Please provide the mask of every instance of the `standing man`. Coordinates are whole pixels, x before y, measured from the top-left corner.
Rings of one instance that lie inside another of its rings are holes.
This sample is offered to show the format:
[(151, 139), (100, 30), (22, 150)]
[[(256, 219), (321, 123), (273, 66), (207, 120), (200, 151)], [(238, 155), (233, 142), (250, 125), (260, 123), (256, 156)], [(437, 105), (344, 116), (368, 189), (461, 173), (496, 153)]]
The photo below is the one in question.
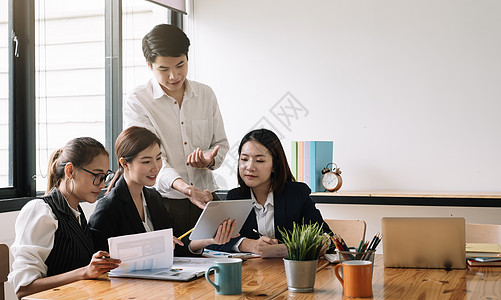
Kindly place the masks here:
[(185, 33), (176, 26), (164, 24), (156, 25), (143, 39), (142, 48), (147, 64), (154, 76), (151, 80), (135, 89), (124, 103), (124, 122), (125, 128), (132, 126), (146, 127), (160, 138), (163, 164), (155, 185), (164, 199), (164, 204), (170, 215), (175, 217), (176, 227), (185, 231), (193, 227), (206, 203), (217, 197), (215, 193), (217, 187), (212, 171), (221, 165), (229, 148), (220, 111), (215, 94), (209, 86), (187, 79), (188, 65), (188, 50), (190, 42)]

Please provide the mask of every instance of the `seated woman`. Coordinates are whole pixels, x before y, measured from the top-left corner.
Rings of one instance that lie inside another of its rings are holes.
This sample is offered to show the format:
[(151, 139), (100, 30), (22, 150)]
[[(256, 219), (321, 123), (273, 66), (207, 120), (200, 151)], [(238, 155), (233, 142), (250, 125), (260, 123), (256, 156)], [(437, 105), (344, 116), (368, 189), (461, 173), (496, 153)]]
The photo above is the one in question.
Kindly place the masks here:
[(238, 149), (239, 159), (237, 179), (240, 187), (230, 190), (227, 195), (227, 199), (253, 199), (255, 204), (241, 230), (240, 237), (231, 239), (229, 243), (221, 246), (211, 246), (212, 250), (229, 251), (252, 252), (261, 255), (263, 246), (277, 243), (282, 237), (277, 228), (292, 230), (293, 222), (300, 223), (313, 223), (317, 222), (322, 224), (324, 232), (331, 233), (330, 229), (323, 219), (310, 196), (311, 190), (305, 183), (296, 182), (289, 168), (283, 148), (276, 134), (266, 129), (258, 129), (250, 132), (243, 137)]
[[(117, 138), (115, 145), (115, 151), (118, 161), (119, 169), (108, 188), (108, 192), (98, 203), (89, 221), (95, 247), (101, 249), (108, 249), (107, 238), (170, 228), (174, 226), (173, 218), (169, 215), (162, 203), (162, 196), (153, 188), (149, 188), (145, 186), (153, 186), (162, 165), (160, 145), (160, 140), (155, 134), (145, 128), (133, 126), (123, 131)], [(190, 241), (187, 236), (181, 241), (174, 237), (174, 243), (185, 247), (175, 247), (175, 256), (190, 256), (202, 253), (203, 248), (211, 244), (223, 244), (229, 241), (234, 228), (234, 222), (226, 221), (217, 228), (217, 235), (211, 239)], [(174, 228), (173, 232), (176, 237), (183, 234)]]
[(79, 280), (95, 278), (106, 272), (119, 266), (120, 260), (108, 258), (109, 254), (104, 251), (99, 251), (93, 254), (94, 248), (90, 231), (84, 214), (78, 202), (85, 201), (91, 203), (95, 202), (109, 174), (108, 168), (109, 162), (108, 153), (101, 143), (92, 138), (85, 137), (74, 139), (68, 142), (65, 147), (54, 152), (49, 161), (48, 181), (47, 194), (42, 198), (29, 201), (22, 209), (17, 218), (15, 226), (16, 237), (11, 249), (14, 260), (8, 279), (13, 285), (18, 298)]

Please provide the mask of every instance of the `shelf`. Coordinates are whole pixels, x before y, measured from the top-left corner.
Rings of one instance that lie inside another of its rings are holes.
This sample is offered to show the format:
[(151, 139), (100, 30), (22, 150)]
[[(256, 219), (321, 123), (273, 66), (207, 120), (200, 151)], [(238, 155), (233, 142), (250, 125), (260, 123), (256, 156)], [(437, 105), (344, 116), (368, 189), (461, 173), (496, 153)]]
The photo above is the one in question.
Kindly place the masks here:
[(501, 207), (501, 194), (478, 194), (462, 195), (442, 194), (412, 193), (364, 192), (323, 192), (311, 194), (311, 198), (317, 203), (336, 204), (374, 205), (396, 205), (419, 206), (442, 206), (475, 207)]

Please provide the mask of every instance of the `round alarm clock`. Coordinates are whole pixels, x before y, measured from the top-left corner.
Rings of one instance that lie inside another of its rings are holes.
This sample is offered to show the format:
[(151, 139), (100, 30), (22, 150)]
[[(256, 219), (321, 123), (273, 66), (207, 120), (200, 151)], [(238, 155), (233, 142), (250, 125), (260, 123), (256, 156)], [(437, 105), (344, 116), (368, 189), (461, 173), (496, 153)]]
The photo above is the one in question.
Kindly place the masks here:
[[(342, 173), (335, 163), (329, 163), (322, 171), (321, 183), (325, 190), (332, 192), (338, 191), (341, 188), (342, 184), (342, 178), (340, 174)], [(334, 168), (332, 170), (328, 167), (331, 165), (334, 165)]]

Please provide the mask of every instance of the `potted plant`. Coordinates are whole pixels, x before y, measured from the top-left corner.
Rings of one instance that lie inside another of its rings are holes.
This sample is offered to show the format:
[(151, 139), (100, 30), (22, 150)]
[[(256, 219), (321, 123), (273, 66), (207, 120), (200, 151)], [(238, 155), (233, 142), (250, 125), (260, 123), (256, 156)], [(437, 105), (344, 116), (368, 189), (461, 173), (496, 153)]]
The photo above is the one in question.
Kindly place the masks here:
[(287, 249), (288, 257), (284, 258), (284, 262), (288, 288), (291, 292), (312, 292), (314, 289), (315, 276), (318, 259), (329, 242), (329, 236), (323, 233), (322, 227), (319, 223), (309, 224), (298, 224), (294, 222), (292, 231), (278, 228), (282, 236), (282, 241)]

